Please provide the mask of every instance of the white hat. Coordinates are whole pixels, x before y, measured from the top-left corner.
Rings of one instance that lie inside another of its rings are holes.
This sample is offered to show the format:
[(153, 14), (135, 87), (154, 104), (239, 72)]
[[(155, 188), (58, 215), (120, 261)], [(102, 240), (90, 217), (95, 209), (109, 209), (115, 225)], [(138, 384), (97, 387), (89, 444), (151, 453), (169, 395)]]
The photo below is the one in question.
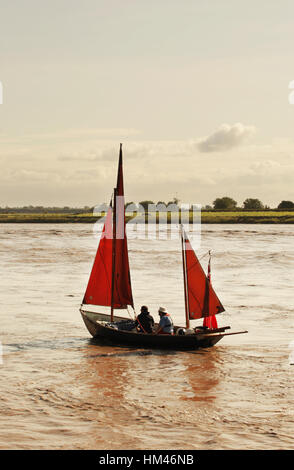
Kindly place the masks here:
[(166, 309), (162, 307), (159, 307), (159, 308), (158, 312), (165, 313), (167, 313)]

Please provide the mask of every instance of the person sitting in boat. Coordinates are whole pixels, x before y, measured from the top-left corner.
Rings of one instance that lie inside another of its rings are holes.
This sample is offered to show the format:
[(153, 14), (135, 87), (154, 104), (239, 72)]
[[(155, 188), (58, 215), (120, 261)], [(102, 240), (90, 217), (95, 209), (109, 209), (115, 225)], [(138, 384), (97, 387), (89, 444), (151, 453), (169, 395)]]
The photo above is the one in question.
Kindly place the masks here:
[(153, 331), (154, 324), (154, 320), (152, 316), (150, 314), (147, 306), (142, 306), (141, 308), (141, 312), (138, 316), (136, 320), (136, 326), (139, 332), (148, 333), (152, 333)]
[(155, 332), (157, 334), (166, 334), (173, 335), (174, 331), (173, 326), (173, 322), (169, 314), (164, 307), (160, 307), (158, 311), (158, 313), (160, 317), (160, 321), (157, 328)]

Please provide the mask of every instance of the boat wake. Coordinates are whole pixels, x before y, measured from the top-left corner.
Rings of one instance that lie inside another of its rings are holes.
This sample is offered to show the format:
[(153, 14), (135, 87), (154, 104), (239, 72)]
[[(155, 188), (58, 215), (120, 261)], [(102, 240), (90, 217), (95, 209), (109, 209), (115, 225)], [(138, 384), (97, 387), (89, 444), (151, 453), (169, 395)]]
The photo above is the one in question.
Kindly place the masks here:
[(88, 338), (67, 338), (63, 339), (45, 340), (40, 340), (23, 343), (11, 343), (3, 345), (3, 353), (12, 352), (16, 351), (29, 350), (36, 348), (39, 349), (60, 350), (76, 348), (80, 348), (84, 346), (88, 343)]

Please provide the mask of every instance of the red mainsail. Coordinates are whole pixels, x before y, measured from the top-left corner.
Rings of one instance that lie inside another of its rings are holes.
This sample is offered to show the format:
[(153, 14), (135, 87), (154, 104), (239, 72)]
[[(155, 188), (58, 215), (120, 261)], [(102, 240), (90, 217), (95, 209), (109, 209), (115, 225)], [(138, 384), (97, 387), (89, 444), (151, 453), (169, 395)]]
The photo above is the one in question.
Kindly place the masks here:
[(120, 146), (119, 164), (118, 169), (117, 185), (115, 189), (114, 204), (113, 208), (109, 208), (91, 273), (86, 291), (84, 296), (83, 303), (88, 304), (105, 306), (109, 306), (115, 309), (120, 309), (125, 308), (129, 305), (133, 306), (133, 301), (129, 265), (127, 241), (125, 226), (124, 193), (123, 180), (122, 155), (122, 146)]
[(114, 231), (113, 244), (114, 242), (113, 253), (113, 262), (114, 266), (113, 275), (113, 305), (112, 303), (113, 308), (126, 308), (127, 304), (133, 306), (133, 300), (129, 265), (127, 239), (126, 233), (125, 214), (124, 187), (123, 180), (122, 146), (120, 143), (119, 163), (118, 168), (117, 183), (115, 193), (115, 210)]
[(190, 319), (196, 319), (204, 317), (208, 317), (224, 311), (224, 308), (217, 296), (198, 259), (185, 232), (183, 230), (185, 257), (185, 264), (187, 296), (188, 314)]
[(107, 306), (111, 306), (111, 290), (112, 268), (112, 208), (110, 207), (108, 211), (106, 219), (99, 244), (92, 269), (83, 301), (83, 304), (87, 304)]

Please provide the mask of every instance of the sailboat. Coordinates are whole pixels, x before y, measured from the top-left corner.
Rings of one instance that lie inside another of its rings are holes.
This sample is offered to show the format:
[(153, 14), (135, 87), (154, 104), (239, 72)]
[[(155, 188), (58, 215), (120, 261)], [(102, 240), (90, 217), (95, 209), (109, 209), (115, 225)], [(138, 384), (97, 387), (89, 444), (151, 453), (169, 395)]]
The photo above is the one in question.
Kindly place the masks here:
[[(185, 326), (174, 326), (174, 334), (170, 335), (139, 332), (135, 325), (135, 313), (131, 282), (126, 229), (124, 195), (122, 143), (120, 144), (117, 181), (110, 203), (88, 283), (80, 309), (80, 313), (89, 332), (95, 338), (104, 338), (116, 344), (126, 344), (138, 347), (144, 347), (167, 348), (172, 350), (205, 348), (213, 346), (225, 336), (235, 334), (245, 333), (248, 331), (226, 332), (231, 326), (218, 327), (214, 316), (222, 312), (224, 308), (214, 290), (210, 280), (210, 261), (208, 275), (206, 275), (193, 249), (184, 227), (180, 224), (180, 231), (182, 254), (184, 298), (185, 306)], [(111, 313), (100, 313), (88, 310), (86, 305), (109, 307)], [(134, 319), (117, 315), (116, 310), (128, 309), (132, 307), (134, 314)], [(203, 326), (191, 327), (191, 320), (204, 318)]]

